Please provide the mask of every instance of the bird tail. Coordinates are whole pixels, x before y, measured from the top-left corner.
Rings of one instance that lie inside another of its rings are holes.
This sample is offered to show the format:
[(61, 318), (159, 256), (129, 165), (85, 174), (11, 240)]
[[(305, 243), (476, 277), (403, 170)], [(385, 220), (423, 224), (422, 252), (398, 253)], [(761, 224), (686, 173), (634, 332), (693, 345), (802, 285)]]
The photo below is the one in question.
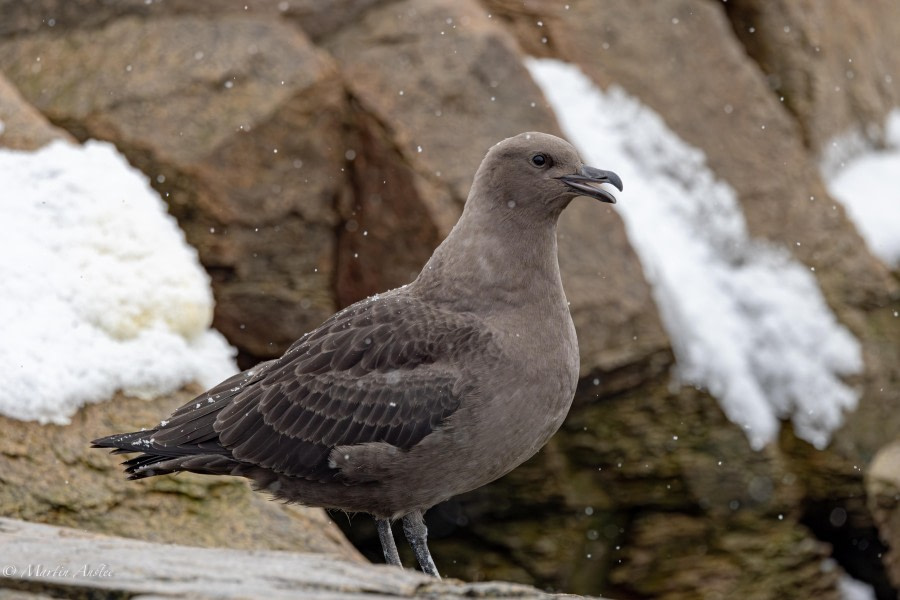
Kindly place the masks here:
[(140, 479), (172, 472), (172, 470), (153, 469), (149, 467), (174, 458), (156, 453), (152, 448), (153, 436), (158, 429), (140, 431), (117, 434), (93, 440), (91, 444), (91, 448), (112, 448), (112, 454), (125, 454), (139, 452), (139, 456), (127, 460), (122, 463), (130, 479)]
[(157, 429), (152, 429), (133, 432), (117, 434), (93, 440), (91, 443), (91, 448), (109, 448), (113, 449), (113, 454), (118, 454), (134, 452), (143, 452), (150, 448), (152, 435), (156, 433)]
[(114, 454), (137, 453), (141, 454), (122, 463), (130, 479), (138, 479), (181, 471), (188, 471), (206, 474), (232, 474), (238, 462), (233, 459), (231, 452), (220, 443), (215, 426), (217, 416), (245, 387), (275, 364), (273, 360), (232, 376), (179, 408), (156, 427), (141, 431), (116, 434), (93, 440), (92, 448), (111, 448)]
[(136, 432), (116, 434), (91, 441), (92, 448), (111, 448), (113, 454), (125, 454), (138, 452), (140, 454), (123, 462), (129, 480), (135, 480), (183, 471), (216, 475), (228, 475), (235, 474), (238, 463), (231, 458), (230, 453), (214, 443), (198, 444), (192, 447), (163, 447), (153, 438), (159, 429), (150, 429)]

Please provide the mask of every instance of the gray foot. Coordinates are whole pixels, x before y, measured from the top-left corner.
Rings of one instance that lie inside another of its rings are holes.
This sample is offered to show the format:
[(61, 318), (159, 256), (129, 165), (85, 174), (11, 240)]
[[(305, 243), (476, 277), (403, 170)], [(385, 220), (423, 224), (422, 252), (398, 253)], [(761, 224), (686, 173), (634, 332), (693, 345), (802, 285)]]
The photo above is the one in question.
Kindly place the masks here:
[(413, 549), (417, 559), (423, 571), (428, 574), (440, 579), (440, 576), (427, 546), (427, 528), (424, 522), (423, 516), (421, 511), (415, 511), (403, 517), (403, 529), (406, 537)]
[(378, 532), (386, 563), (397, 566), (402, 567), (398, 552), (392, 532), (390, 520), (385, 519), (376, 519)]

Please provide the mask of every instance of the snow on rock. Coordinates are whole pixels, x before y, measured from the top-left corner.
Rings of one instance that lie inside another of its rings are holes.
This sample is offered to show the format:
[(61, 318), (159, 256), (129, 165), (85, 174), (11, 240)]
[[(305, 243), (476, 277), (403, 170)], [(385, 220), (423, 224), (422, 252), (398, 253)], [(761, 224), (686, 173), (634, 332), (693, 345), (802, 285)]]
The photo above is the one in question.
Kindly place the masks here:
[(876, 600), (876, 594), (874, 588), (870, 585), (862, 581), (853, 578), (847, 575), (842, 575), (838, 581), (838, 590), (841, 600)]
[(0, 376), (0, 413), (18, 419), (65, 424), (82, 404), (110, 399), (117, 390), (146, 398), (170, 393), (192, 380), (211, 386), (235, 371), (232, 349), (218, 332), (210, 330), (213, 302), (209, 280), (175, 222), (143, 176), (107, 143), (89, 142), (82, 147), (59, 140), (33, 153), (0, 149), (0, 208), (5, 228), (0, 240), (0, 277), (4, 283), (0, 303), (0, 354), (4, 368)]
[[(823, 163), (823, 177), (828, 186), (829, 193), (843, 204), (849, 216), (873, 253), (892, 269), (900, 269), (900, 109), (895, 109), (888, 118), (885, 139), (887, 149), (857, 153), (855, 157), (830, 168)], [(843, 142), (834, 141), (835, 146), (840, 146)]]
[(842, 424), (843, 412), (855, 408), (859, 395), (842, 382), (841, 377), (862, 371), (860, 343), (833, 317), (810, 270), (793, 260), (786, 251), (750, 238), (734, 190), (708, 170), (703, 153), (680, 140), (654, 112), (619, 89), (599, 90), (577, 67), (551, 59), (528, 59), (526, 65), (553, 108), (567, 136), (579, 149), (589, 165), (617, 171), (626, 186), (617, 205), (651, 286), (675, 350), (678, 377), (682, 382), (705, 387), (717, 398), (727, 416), (744, 429), (754, 449), (774, 440), (782, 419), (791, 419), (799, 436), (821, 448), (828, 443), (831, 433)]

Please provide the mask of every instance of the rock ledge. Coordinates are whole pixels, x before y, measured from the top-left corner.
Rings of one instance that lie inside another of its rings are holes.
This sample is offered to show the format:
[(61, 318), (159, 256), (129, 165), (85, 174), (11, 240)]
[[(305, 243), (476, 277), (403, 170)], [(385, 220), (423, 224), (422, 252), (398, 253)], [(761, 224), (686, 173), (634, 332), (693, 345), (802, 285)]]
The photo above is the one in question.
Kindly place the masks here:
[(356, 563), (326, 554), (200, 548), (146, 542), (9, 519), (0, 518), (0, 548), (5, 549), (0, 560), (0, 596), (28, 598), (66, 597), (71, 598), (181, 598), (202, 599), (271, 598), (302, 598), (358, 599), (363, 597), (426, 598), (490, 597), (495, 598), (547, 598), (558, 597), (527, 586), (498, 582), (466, 583), (456, 580), (435, 581), (421, 573), (386, 566)]

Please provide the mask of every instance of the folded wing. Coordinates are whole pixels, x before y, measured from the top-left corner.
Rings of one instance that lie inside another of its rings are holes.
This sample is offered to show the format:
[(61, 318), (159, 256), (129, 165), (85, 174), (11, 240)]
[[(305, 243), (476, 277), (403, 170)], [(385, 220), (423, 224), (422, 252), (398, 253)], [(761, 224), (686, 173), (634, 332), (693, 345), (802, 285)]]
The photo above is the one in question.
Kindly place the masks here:
[(492, 356), (491, 334), (462, 315), (447, 313), (409, 298), (388, 295), (362, 302), (336, 314), (317, 329), (299, 340), (281, 358), (258, 365), (229, 379), (180, 408), (155, 429), (96, 440), (95, 445), (143, 454), (125, 463), (134, 478), (177, 470), (175, 458), (208, 455), (221, 465), (224, 458), (238, 463), (256, 465), (288, 476), (324, 481), (339, 477), (339, 471), (328, 466), (328, 456), (333, 447), (382, 441), (407, 451), (440, 426), (476, 388), (462, 378), (459, 357)]

